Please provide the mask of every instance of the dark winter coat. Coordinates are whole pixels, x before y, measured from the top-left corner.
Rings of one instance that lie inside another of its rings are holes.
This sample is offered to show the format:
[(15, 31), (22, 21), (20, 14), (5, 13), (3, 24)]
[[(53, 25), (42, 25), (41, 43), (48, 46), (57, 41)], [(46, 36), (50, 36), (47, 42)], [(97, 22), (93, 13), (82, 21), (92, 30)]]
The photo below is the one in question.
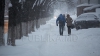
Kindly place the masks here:
[(73, 21), (71, 17), (67, 17), (69, 18), (66, 18), (67, 26), (72, 26), (72, 23)]
[(56, 21), (57, 26), (58, 24), (64, 26), (65, 26), (66, 21), (64, 16), (61, 14), (60, 14)]

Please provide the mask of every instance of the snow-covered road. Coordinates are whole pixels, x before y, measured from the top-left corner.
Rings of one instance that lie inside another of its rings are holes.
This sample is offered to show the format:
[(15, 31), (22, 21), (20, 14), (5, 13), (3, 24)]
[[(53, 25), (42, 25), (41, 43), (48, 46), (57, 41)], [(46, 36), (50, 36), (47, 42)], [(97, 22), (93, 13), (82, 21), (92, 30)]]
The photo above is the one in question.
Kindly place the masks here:
[(100, 28), (94, 28), (86, 29), (78, 30), (78, 31), (74, 29), (72, 29), (72, 35), (70, 36), (69, 37), (67, 33), (67, 29), (65, 26), (64, 36), (60, 36), (59, 33), (59, 31), (57, 30), (59, 30), (55, 23), (56, 19), (52, 19), (48, 21), (47, 22), (45, 25), (41, 25), (40, 29), (36, 30), (37, 31), (30, 34), (29, 33), (29, 37), (24, 37), (20, 40), (16, 40), (16, 45), (15, 47), (9, 46), (0, 46), (0, 56), (100, 56)]

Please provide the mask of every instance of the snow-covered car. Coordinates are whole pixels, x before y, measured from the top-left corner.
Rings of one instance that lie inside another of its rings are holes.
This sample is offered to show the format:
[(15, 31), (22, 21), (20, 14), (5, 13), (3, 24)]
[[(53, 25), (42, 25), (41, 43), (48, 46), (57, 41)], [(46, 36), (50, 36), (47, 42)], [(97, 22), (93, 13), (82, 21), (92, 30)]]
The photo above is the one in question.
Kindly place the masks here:
[(100, 19), (97, 15), (99, 14), (96, 13), (84, 13), (80, 15), (79, 15), (75, 21), (74, 20), (75, 27), (77, 30), (80, 29), (85, 29), (89, 28), (100, 27)]

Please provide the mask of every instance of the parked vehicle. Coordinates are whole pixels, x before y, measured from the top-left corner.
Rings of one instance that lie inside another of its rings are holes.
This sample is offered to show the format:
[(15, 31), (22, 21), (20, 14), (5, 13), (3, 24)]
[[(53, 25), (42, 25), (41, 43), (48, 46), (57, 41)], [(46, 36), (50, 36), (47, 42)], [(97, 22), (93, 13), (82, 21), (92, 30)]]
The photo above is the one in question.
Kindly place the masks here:
[(85, 29), (89, 28), (100, 27), (100, 19), (97, 15), (96, 13), (83, 13), (85, 14), (81, 14), (80, 16), (76, 17), (78, 18), (74, 21), (75, 27), (77, 30), (80, 29)]

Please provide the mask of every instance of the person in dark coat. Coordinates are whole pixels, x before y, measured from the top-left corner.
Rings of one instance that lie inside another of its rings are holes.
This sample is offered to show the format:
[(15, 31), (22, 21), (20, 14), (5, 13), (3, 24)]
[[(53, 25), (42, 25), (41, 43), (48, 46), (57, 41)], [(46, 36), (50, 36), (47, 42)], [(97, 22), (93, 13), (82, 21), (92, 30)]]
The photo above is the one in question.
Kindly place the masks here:
[[(66, 21), (66, 17), (64, 13), (63, 15), (65, 18)], [(65, 32), (65, 25), (63, 29)]]
[(71, 28), (73, 20), (72, 19), (68, 13), (67, 16), (66, 20), (68, 31), (68, 35), (71, 35)]
[(61, 14), (60, 14), (56, 21), (56, 23), (57, 27), (59, 23), (59, 31), (60, 35), (64, 36), (63, 35), (63, 30), (66, 22), (65, 17)]

